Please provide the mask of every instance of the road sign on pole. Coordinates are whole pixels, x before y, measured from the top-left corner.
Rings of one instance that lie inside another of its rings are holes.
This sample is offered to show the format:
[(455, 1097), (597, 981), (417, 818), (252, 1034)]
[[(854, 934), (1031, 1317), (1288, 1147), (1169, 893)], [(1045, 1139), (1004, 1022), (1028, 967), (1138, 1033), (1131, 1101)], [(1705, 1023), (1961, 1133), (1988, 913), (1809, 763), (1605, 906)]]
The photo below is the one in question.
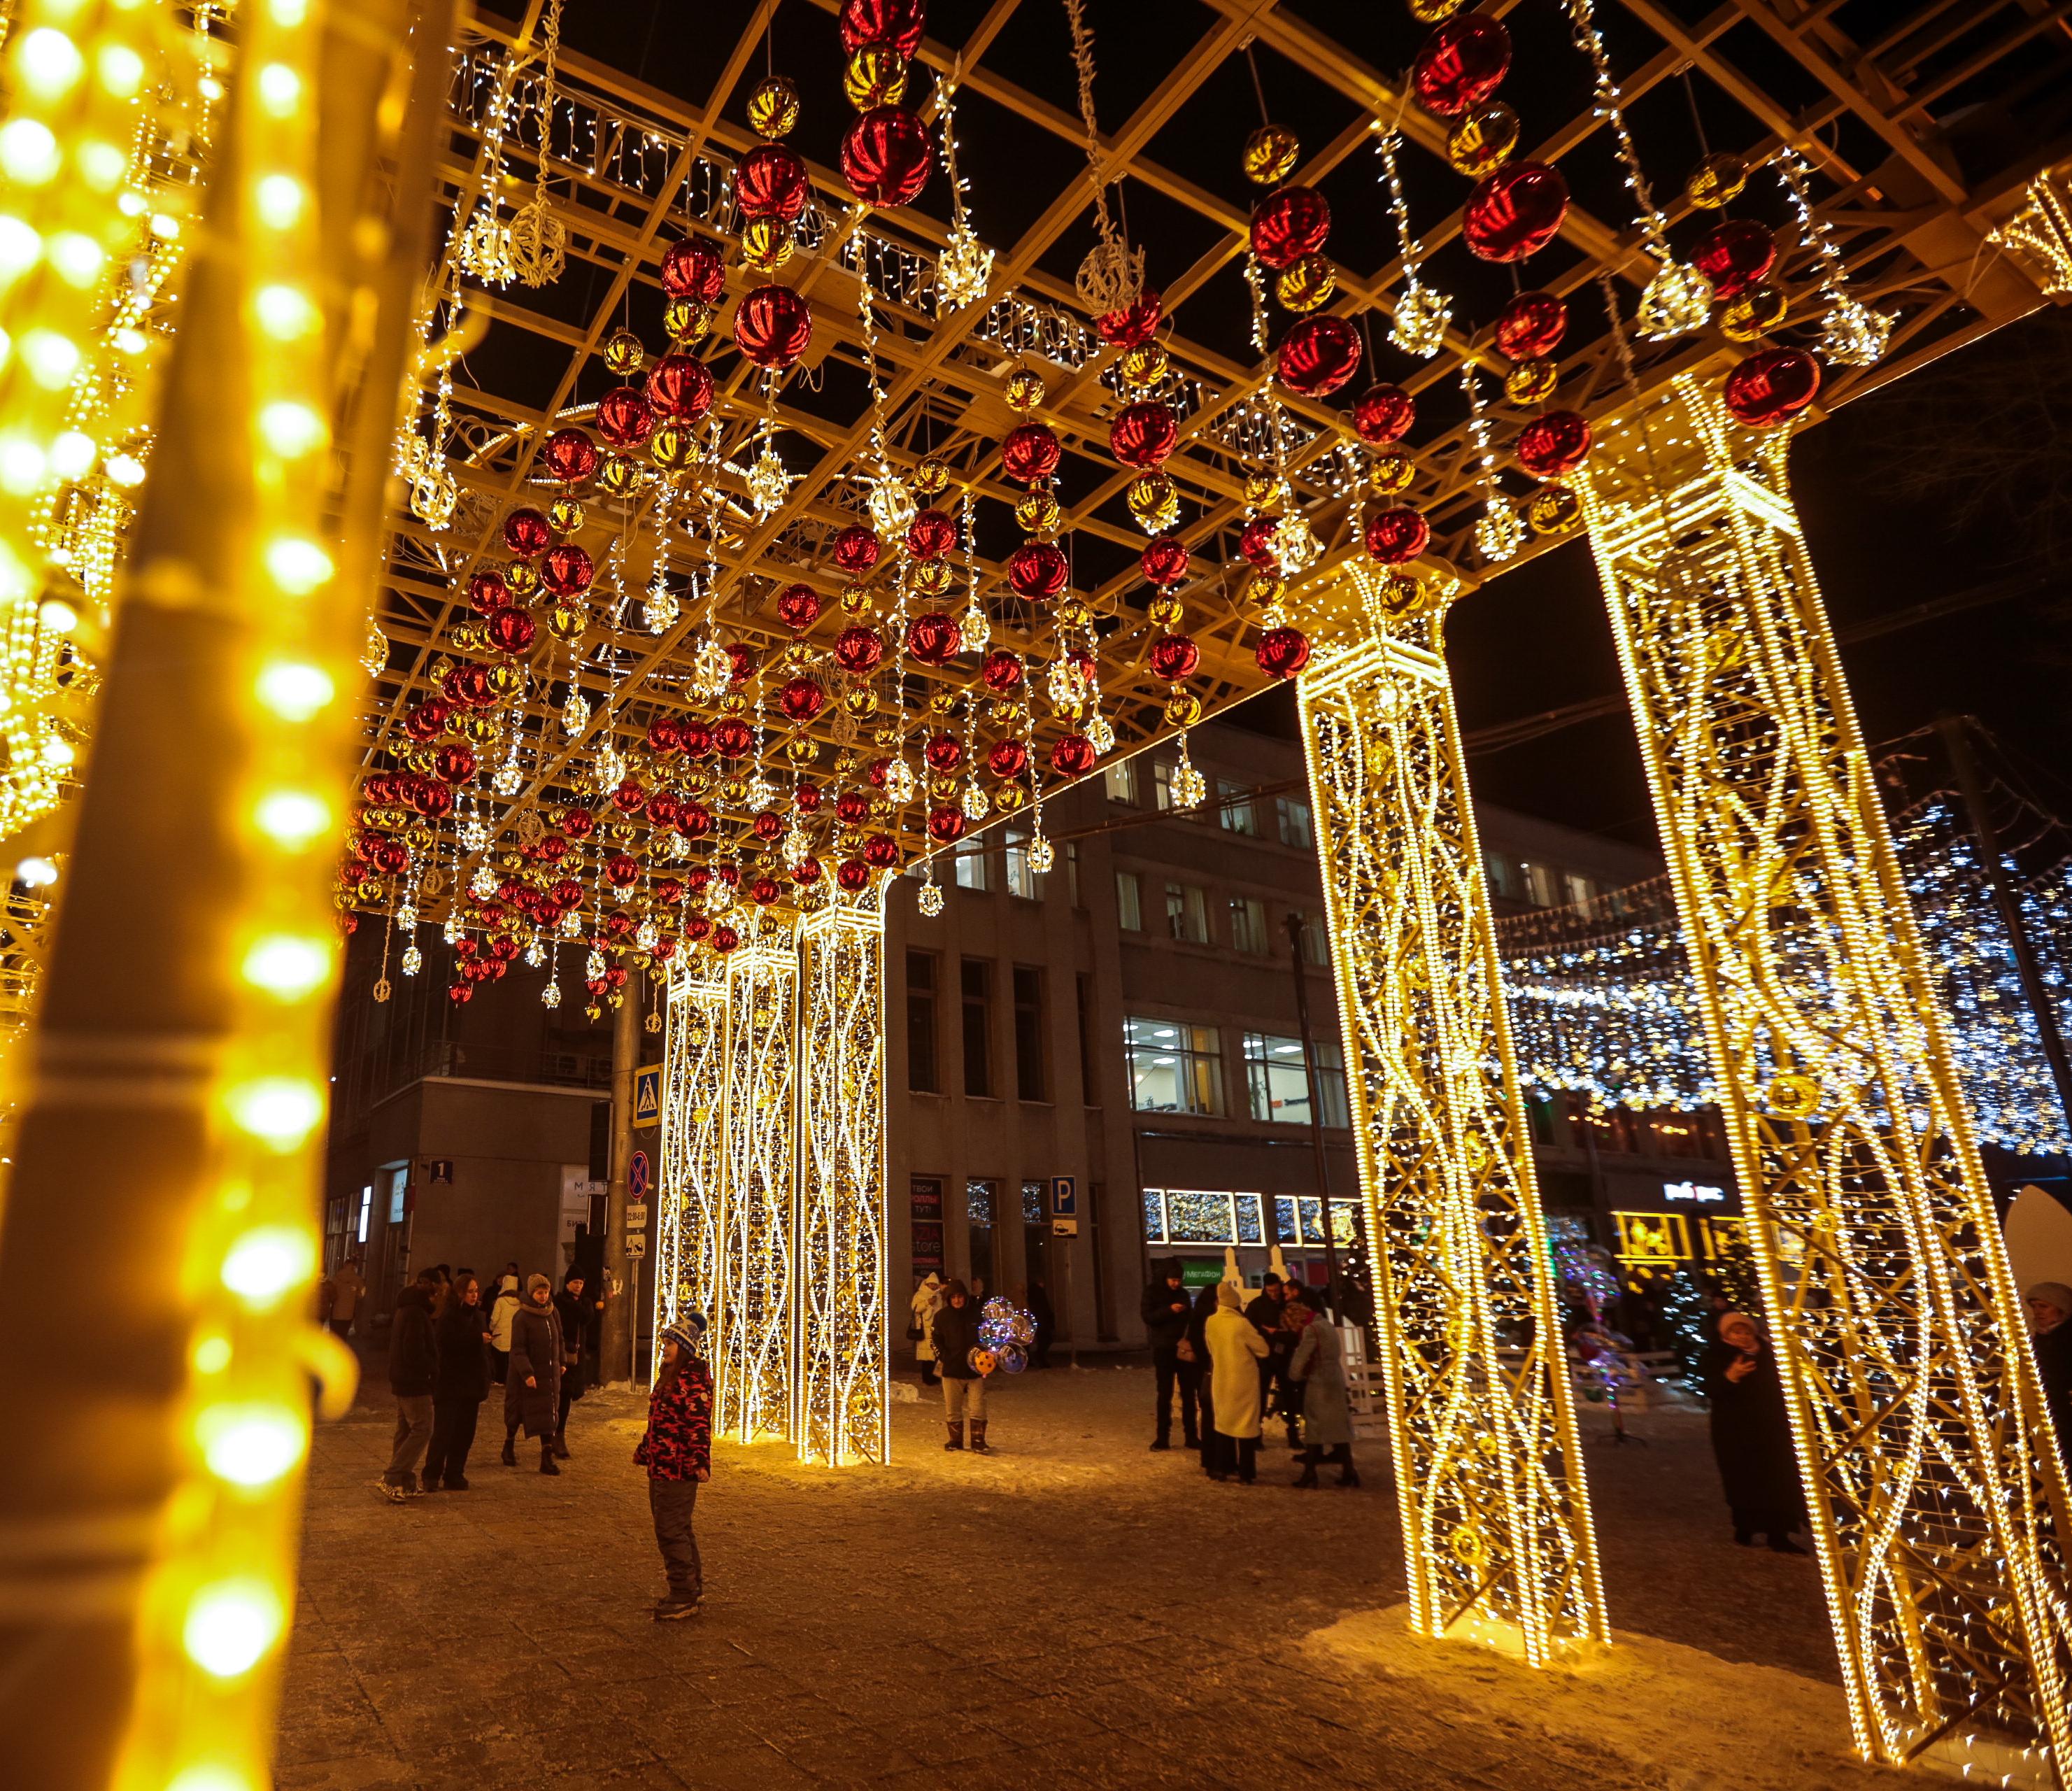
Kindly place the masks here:
[(628, 1197), (631, 1203), (637, 1204), (645, 1200), (652, 1184), (651, 1160), (646, 1150), (632, 1152), (628, 1166)]
[(1076, 1237), (1079, 1229), (1076, 1177), (1072, 1176), (1052, 1177), (1050, 1183), (1053, 1237)]
[(662, 1065), (656, 1064), (637, 1068), (635, 1076), (633, 1125), (637, 1128), (646, 1128), (659, 1125), (661, 1115)]

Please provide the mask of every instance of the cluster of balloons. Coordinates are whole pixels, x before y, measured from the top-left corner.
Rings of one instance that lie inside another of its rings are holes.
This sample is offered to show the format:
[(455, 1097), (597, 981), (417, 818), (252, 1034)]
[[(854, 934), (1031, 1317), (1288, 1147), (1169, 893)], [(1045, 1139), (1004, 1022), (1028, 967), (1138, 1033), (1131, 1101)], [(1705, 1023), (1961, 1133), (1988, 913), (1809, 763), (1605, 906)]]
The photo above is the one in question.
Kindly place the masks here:
[(1034, 1341), (1037, 1328), (1032, 1315), (1002, 1297), (994, 1297), (985, 1302), (979, 1328), (980, 1344), (968, 1353), (968, 1365), (980, 1376), (989, 1375), (997, 1369), (1018, 1374), (1027, 1366), (1027, 1346)]

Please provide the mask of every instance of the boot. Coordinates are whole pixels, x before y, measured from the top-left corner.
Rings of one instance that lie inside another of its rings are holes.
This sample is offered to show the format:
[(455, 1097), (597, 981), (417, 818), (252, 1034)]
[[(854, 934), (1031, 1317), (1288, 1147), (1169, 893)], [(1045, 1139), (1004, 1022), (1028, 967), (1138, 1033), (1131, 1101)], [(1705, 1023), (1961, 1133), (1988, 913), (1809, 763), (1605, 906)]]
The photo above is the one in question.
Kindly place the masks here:
[(1316, 1462), (1305, 1455), (1301, 1473), (1293, 1484), (1298, 1488), (1314, 1488), (1319, 1485)]
[(554, 1451), (551, 1441), (542, 1439), (539, 1472), (546, 1475), (558, 1475), (561, 1471), (554, 1458)]
[(516, 1456), (515, 1448), (515, 1432), (507, 1432), (501, 1454), (502, 1464), (510, 1467), (516, 1466)]
[(1362, 1484), (1357, 1470), (1349, 1460), (1344, 1465), (1337, 1482), (1341, 1487), (1358, 1488)]
[(565, 1432), (553, 1439), (553, 1452), (557, 1460), (570, 1460), (569, 1452), (566, 1446)]
[(944, 1446), (946, 1451), (961, 1451), (965, 1447), (964, 1438), (964, 1425), (962, 1420), (945, 1420), (949, 1439)]
[(987, 1419), (972, 1419), (971, 1425), (971, 1448), (974, 1452), (985, 1453), (991, 1452), (986, 1440)]

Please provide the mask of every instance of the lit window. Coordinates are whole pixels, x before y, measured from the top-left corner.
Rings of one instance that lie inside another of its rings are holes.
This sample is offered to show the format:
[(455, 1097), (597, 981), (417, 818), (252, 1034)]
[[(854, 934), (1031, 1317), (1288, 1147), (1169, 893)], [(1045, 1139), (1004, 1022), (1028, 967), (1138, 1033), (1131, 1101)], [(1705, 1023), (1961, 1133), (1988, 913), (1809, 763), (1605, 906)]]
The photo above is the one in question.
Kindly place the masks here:
[(1226, 830), (1250, 837), (1257, 838), (1260, 832), (1255, 801), (1249, 788), (1219, 778), (1216, 784), (1219, 824)]
[(1140, 933), (1143, 928), (1141, 879), (1137, 872), (1119, 870), (1116, 874), (1119, 926), (1126, 930)]
[(1269, 950), (1264, 904), (1255, 898), (1232, 897), (1229, 903), (1232, 948), (1239, 953), (1259, 956), (1267, 955)]
[(1283, 796), (1275, 801), (1279, 838), (1282, 844), (1305, 850), (1314, 849), (1314, 835), (1310, 807), (1305, 801)]
[(1201, 944), (1209, 943), (1206, 894), (1199, 887), (1170, 882), (1165, 886), (1167, 928), (1170, 937), (1178, 941)]
[(1137, 763), (1134, 760), (1126, 760), (1108, 764), (1103, 775), (1108, 800), (1134, 806), (1139, 801)]
[(1215, 1028), (1163, 1020), (1130, 1019), (1125, 1021), (1125, 1048), (1134, 1105), (1138, 1110), (1213, 1115), (1223, 1112), (1220, 1041)]
[(1005, 858), (1006, 888), (1011, 895), (1027, 900), (1041, 900), (1043, 893), (1044, 876), (1031, 869), (1029, 860), (1030, 829), (1009, 826), (1006, 831)]
[[(1300, 1039), (1246, 1032), (1243, 1040), (1251, 1116), (1257, 1122), (1307, 1125), (1310, 1121), (1309, 1093)], [(1316, 1047), (1318, 1079), (1325, 1126), (1342, 1128), (1348, 1124), (1346, 1087), (1341, 1046), (1336, 1040), (1318, 1040)]]
[(955, 880), (959, 886), (967, 889), (983, 891), (990, 888), (987, 857), (982, 839), (959, 845), (954, 854)]

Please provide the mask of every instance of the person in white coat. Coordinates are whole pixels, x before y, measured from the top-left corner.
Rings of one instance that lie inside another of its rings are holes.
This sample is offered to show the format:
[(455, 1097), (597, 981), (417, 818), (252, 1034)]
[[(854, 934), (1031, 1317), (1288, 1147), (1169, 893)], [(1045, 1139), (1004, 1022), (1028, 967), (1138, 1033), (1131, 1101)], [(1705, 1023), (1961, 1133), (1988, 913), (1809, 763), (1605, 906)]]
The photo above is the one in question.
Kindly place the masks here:
[(514, 1317), (520, 1303), (516, 1273), (507, 1272), (501, 1278), (487, 1322), (492, 1385), (501, 1386), (507, 1374)]
[(938, 1384), (937, 1353), (932, 1338), (932, 1320), (940, 1303), (943, 1283), (939, 1274), (931, 1270), (915, 1289), (911, 1303), (912, 1316), (908, 1336), (915, 1342), (915, 1358), (922, 1371), (922, 1385), (931, 1386)]
[(1242, 1311), (1238, 1289), (1228, 1281), (1218, 1284), (1216, 1311), (1207, 1320), (1203, 1328), (1211, 1362), (1211, 1401), (1216, 1447), (1210, 1477), (1227, 1481), (1234, 1468), (1240, 1482), (1250, 1484), (1256, 1478), (1256, 1453), (1260, 1431), (1261, 1408), (1259, 1362), (1268, 1355), (1268, 1344)]

